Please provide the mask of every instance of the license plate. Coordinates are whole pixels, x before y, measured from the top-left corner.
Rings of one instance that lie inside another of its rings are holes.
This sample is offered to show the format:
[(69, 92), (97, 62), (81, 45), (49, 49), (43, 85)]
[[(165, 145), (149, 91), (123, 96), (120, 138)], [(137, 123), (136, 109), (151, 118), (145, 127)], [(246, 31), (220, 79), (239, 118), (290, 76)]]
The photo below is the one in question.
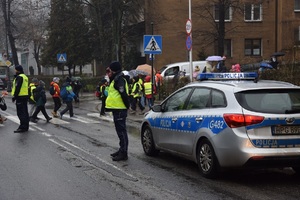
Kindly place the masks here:
[(296, 135), (300, 134), (300, 126), (273, 126), (272, 129), (272, 134), (275, 135)]

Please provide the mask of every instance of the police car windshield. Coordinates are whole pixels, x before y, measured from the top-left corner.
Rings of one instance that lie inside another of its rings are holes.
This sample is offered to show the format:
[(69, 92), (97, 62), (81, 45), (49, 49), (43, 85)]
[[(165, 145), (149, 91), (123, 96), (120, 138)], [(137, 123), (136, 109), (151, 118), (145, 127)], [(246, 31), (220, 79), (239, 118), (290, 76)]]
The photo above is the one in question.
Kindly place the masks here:
[(256, 90), (246, 91), (240, 92), (235, 94), (237, 100), (242, 107), (248, 110), (263, 113), (281, 114), (294, 113), (300, 113), (300, 89), (278, 89), (274, 90), (266, 89), (262, 90)]

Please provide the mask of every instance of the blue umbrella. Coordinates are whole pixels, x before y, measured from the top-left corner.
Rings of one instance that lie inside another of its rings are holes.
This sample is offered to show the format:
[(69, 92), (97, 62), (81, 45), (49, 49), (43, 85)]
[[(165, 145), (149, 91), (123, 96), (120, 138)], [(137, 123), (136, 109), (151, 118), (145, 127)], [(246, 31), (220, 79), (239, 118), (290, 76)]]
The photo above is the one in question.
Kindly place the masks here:
[(269, 63), (265, 62), (261, 62), (260, 65), (261, 68), (266, 68), (273, 69), (273, 68)]

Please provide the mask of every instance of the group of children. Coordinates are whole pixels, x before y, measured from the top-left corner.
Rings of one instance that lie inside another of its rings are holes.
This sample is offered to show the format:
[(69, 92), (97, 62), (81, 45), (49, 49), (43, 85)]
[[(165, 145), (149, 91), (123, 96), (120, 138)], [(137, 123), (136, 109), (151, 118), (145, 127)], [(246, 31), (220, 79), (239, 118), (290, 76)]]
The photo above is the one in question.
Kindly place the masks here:
[[(74, 117), (72, 101), (74, 100), (78, 102), (79, 100), (77, 96), (74, 92), (71, 84), (72, 80), (67, 76), (65, 83), (60, 88), (59, 83), (60, 79), (58, 77), (54, 77), (51, 83), (50, 82), (50, 87), (49, 91), (54, 103), (54, 107), (51, 113), (52, 113), (53, 117), (58, 117), (62, 118), (63, 115), (69, 110), (70, 117)], [(33, 78), (30, 84), (28, 89), (29, 99), (29, 103), (31, 107), (29, 111), (30, 121), (35, 123), (39, 120), (38, 115), (41, 111), (48, 123), (52, 118), (46, 113), (45, 105), (47, 101), (45, 87), (45, 83), (41, 80), (36, 79), (38, 78)], [(66, 104), (66, 108), (59, 113), (58, 111), (62, 105), (61, 100)]]
[[(140, 113), (138, 114), (143, 114), (146, 109), (147, 104), (149, 108), (149, 109), (153, 106), (154, 100), (154, 98), (152, 98), (152, 81), (150, 76), (143, 76), (139, 75), (131, 78), (129, 75), (123, 75), (126, 79), (129, 86), (130, 111), (129, 113), (132, 114), (136, 114), (137, 112), (137, 107), (139, 107)], [(105, 116), (105, 104), (106, 98), (108, 94), (108, 87), (109, 83), (104, 77), (97, 86), (96, 89), (96, 96), (101, 100), (102, 104), (100, 111), (100, 116)], [(153, 94), (156, 94), (156, 87), (154, 83), (153, 86)]]

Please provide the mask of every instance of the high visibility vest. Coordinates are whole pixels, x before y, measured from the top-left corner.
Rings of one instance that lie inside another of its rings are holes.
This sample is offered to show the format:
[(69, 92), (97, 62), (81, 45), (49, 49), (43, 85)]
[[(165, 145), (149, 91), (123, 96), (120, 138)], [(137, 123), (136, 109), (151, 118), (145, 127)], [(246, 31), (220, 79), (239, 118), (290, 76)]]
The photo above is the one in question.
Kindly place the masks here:
[[(132, 94), (134, 98), (139, 97), (143, 96), (142, 95), (142, 87), (140, 83), (139, 82), (135, 82), (133, 85), (132, 92)], [(136, 92), (137, 86), (140, 88), (138, 89), (137, 93), (133, 93)]]
[[(19, 96), (28, 96), (28, 77), (24, 74), (19, 74), (19, 77), (20, 75), (23, 79), (22, 85), (20, 89), (20, 91), (18, 95)], [(15, 91), (16, 87), (16, 79), (14, 79), (13, 84), (11, 95), (14, 96)]]
[(36, 85), (34, 83), (30, 83), (29, 87), (30, 89), (30, 95), (31, 93), (30, 99), (35, 102), (34, 97), (33, 90), (36, 89)]
[[(127, 108), (124, 103), (120, 94), (119, 91), (114, 88), (115, 81), (113, 80), (109, 86), (108, 91), (108, 96), (105, 102), (105, 108), (112, 109), (127, 109)], [(126, 81), (125, 87), (126, 92), (128, 95), (128, 85)], [(123, 80), (127, 81), (125, 79)]]
[(144, 85), (145, 91), (145, 95), (149, 95), (152, 94), (152, 83), (150, 82), (145, 82)]

